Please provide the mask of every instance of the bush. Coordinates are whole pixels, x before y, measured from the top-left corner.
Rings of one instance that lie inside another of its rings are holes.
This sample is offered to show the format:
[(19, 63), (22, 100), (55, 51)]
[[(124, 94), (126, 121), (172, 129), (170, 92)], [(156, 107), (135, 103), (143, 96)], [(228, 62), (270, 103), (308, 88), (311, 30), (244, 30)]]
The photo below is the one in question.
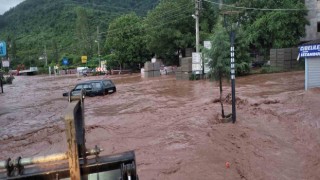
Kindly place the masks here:
[(267, 73), (273, 73), (282, 72), (283, 70), (281, 68), (277, 67), (273, 67), (269, 65), (264, 65), (261, 69), (260, 73), (264, 73), (262, 74)]
[(10, 76), (5, 78), (7, 80), (5, 80), (7, 84), (12, 84), (14, 77), (13, 76)]
[(95, 71), (94, 73), (93, 71), (91, 75), (94, 76), (105, 75), (106, 73), (105, 72)]
[(14, 77), (12, 76), (8, 76), (10, 77), (3, 77), (2, 80), (3, 84), (12, 84)]
[(41, 74), (48, 74), (48, 67), (39, 67), (38, 69), (38, 73)]
[(200, 79), (200, 75), (196, 74), (191, 74), (190, 78), (188, 79), (191, 80), (199, 80)]
[(238, 64), (237, 63), (235, 67), (236, 71), (236, 75), (238, 76), (241, 76), (250, 74), (250, 69), (251, 71), (250, 65), (246, 62), (242, 62)]

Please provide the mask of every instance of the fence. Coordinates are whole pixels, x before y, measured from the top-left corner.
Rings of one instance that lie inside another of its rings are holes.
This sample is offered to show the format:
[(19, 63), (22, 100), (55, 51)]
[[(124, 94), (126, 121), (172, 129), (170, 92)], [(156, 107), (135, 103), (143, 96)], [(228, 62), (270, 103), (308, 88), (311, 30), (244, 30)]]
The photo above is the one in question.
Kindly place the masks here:
[(273, 68), (274, 67), (284, 70), (289, 70), (298, 68), (299, 63), (297, 60), (298, 55), (299, 51), (298, 48), (285, 48), (281, 49), (271, 49), (270, 52), (270, 64)]

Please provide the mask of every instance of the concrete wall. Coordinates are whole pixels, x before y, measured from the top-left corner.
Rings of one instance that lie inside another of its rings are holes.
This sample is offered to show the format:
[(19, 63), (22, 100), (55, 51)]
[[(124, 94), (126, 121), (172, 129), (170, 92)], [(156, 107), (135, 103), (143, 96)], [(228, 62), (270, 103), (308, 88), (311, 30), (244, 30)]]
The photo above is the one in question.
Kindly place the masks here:
[(186, 57), (181, 59), (181, 66), (177, 68), (176, 75), (176, 80), (189, 80), (192, 74), (192, 57)]
[[(305, 4), (307, 8), (308, 10), (309, 8), (307, 19), (309, 20), (310, 24), (305, 27), (306, 35), (306, 37), (302, 38), (301, 37), (301, 41), (308, 41), (318, 39), (320, 39), (320, 32), (317, 32), (317, 23), (320, 22), (320, 1), (316, 0), (305, 0)], [(316, 9), (318, 10), (315, 10)]]
[(159, 77), (160, 75), (160, 62), (156, 62), (154, 63), (150, 62), (146, 62), (144, 65), (144, 77), (148, 78), (153, 77)]
[(297, 60), (298, 55), (299, 51), (298, 48), (285, 48), (281, 49), (271, 49), (270, 52), (270, 64), (271, 66), (280, 68), (284, 70), (289, 70), (297, 68), (299, 64)]

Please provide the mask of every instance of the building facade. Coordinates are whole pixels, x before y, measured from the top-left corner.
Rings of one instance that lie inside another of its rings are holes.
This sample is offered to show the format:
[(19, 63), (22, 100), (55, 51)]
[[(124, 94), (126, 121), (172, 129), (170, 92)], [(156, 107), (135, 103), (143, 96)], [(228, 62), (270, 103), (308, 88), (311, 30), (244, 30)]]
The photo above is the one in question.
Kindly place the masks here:
[(317, 39), (320, 39), (320, 0), (305, 0), (305, 4), (308, 10), (309, 10), (308, 13), (307, 18), (310, 24), (305, 27), (306, 35), (305, 37), (301, 38), (301, 41), (305, 42)]

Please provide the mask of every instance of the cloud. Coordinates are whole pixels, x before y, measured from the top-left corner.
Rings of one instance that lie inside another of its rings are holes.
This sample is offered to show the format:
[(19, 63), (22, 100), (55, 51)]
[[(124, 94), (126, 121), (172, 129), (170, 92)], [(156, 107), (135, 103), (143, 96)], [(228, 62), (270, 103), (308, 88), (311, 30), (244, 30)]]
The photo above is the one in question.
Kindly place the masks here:
[(2, 15), (3, 14), (11, 8), (14, 7), (20, 3), (24, 1), (25, 0), (0, 0), (0, 15)]

